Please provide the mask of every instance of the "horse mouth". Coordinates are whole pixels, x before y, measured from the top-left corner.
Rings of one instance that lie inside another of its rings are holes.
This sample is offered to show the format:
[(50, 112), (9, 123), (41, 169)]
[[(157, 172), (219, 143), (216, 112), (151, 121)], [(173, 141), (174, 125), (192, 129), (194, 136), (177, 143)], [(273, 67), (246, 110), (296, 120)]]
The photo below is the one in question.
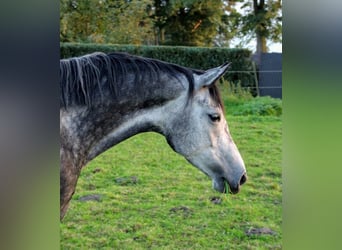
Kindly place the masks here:
[(239, 193), (240, 190), (240, 186), (245, 183), (247, 179), (247, 175), (244, 173), (237, 184), (233, 184), (229, 182), (226, 178), (222, 177), (214, 179), (213, 183), (214, 189), (218, 191), (219, 192), (229, 194), (227, 193), (235, 194)]
[(229, 183), (225, 178), (221, 178), (223, 179), (223, 184), (224, 186), (223, 193), (229, 194), (227, 193), (236, 194), (240, 191), (240, 185), (236, 185), (234, 186), (230, 184)]

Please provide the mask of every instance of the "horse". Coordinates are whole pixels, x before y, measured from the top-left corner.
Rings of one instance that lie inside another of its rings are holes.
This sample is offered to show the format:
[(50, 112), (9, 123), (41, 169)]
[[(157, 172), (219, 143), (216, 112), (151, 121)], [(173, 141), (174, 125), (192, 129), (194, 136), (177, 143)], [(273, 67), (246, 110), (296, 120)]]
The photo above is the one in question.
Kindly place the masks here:
[(163, 135), (172, 149), (212, 179), (212, 186), (217, 192), (237, 194), (247, 179), (245, 164), (230, 134), (227, 122), (224, 116), (224, 108), (216, 82), (228, 69), (229, 63), (205, 71), (193, 69), (162, 61), (118, 52), (106, 54), (98, 52), (82, 56), (60, 60), (60, 214), (60, 220), (64, 217), (71, 199), (74, 193), (81, 170), (87, 163), (108, 149), (128, 138), (139, 133), (152, 131)]

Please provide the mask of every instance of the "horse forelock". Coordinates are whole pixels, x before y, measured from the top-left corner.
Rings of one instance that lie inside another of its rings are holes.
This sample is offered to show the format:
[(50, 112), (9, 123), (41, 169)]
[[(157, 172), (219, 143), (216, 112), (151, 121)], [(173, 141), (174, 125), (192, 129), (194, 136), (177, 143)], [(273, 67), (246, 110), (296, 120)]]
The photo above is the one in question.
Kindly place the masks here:
[(216, 102), (218, 106), (220, 106), (224, 113), (224, 106), (220, 93), (219, 89), (216, 84), (214, 84), (209, 87), (209, 92), (212, 99)]
[[(160, 81), (162, 75), (168, 74), (166, 76), (177, 79), (180, 83), (183, 75), (188, 80), (189, 98), (193, 95), (194, 87), (193, 71), (197, 73), (201, 72), (174, 64), (163, 62), (158, 60), (134, 56), (124, 53), (113, 53), (109, 54), (99, 53), (95, 53), (85, 56), (60, 60), (60, 104), (62, 108), (66, 108), (70, 106), (91, 106), (102, 98), (104, 93), (110, 93), (114, 100), (121, 97), (125, 98), (125, 82), (130, 78), (135, 77), (129, 80), (135, 85), (130, 89), (130, 95), (138, 96), (141, 94), (146, 94), (148, 88), (148, 84), (153, 83), (155, 88), (158, 84), (165, 84), (167, 83)], [(165, 86), (157, 86), (161, 88)]]

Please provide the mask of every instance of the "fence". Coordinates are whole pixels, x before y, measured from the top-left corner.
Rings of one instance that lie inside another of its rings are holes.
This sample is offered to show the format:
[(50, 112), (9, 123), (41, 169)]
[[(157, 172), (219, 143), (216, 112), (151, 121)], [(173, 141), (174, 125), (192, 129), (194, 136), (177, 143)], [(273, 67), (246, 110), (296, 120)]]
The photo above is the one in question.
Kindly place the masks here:
[(260, 66), (258, 72), (258, 80), (257, 84), (258, 90), (258, 95), (263, 96), (270, 96), (276, 98), (282, 98), (282, 53), (263, 53), (261, 56), (261, 61)]

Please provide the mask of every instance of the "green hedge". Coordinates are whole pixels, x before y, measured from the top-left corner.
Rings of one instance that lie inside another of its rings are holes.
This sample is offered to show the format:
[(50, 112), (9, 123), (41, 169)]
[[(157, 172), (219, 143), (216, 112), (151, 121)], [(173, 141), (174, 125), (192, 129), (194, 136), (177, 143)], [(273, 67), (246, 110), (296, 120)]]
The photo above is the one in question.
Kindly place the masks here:
[[(173, 46), (144, 46), (124, 45), (102, 44), (68, 43), (61, 43), (60, 48), (61, 58), (68, 58), (88, 54), (97, 51), (106, 53), (113, 52), (124, 52), (145, 57), (157, 59), (173, 63), (192, 68), (201, 69), (207, 69), (218, 66), (226, 62), (232, 62), (229, 72), (225, 75), (225, 79), (235, 84), (239, 84), (244, 88), (251, 88), (251, 93), (254, 94), (255, 84), (254, 75), (249, 72), (253, 71), (251, 56), (251, 51), (244, 49), (212, 48)], [(247, 72), (240, 72), (242, 71), (249, 71)]]

